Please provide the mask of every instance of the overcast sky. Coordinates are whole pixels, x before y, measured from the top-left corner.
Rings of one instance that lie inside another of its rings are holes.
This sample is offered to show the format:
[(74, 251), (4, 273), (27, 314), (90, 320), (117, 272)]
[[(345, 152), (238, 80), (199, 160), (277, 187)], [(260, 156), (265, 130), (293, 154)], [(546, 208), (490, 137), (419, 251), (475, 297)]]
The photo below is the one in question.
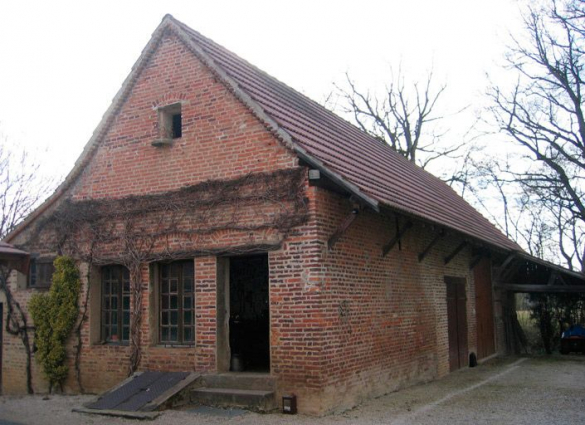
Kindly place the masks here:
[(344, 73), (348, 71), (361, 87), (377, 87), (383, 82), (391, 66), (395, 68), (401, 63), (406, 75), (416, 80), (433, 66), (438, 82), (447, 82), (448, 88), (442, 107), (453, 111), (464, 106), (478, 107), (487, 84), (486, 73), (498, 73), (508, 35), (519, 29), (517, 0), (325, 1), (221, 1), (123, 1), (51, 1), (1, 0), (0, 5), (0, 132), (11, 142), (41, 153), (47, 172), (63, 176), (69, 171), (156, 27), (167, 13), (222, 45), (287, 84), (320, 102), (332, 91), (334, 82), (342, 82)]

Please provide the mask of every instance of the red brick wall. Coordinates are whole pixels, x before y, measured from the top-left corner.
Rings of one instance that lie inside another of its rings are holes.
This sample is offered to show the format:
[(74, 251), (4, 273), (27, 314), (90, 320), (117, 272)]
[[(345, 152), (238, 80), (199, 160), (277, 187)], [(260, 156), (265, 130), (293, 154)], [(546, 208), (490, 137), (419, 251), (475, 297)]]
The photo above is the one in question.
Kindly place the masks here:
[[(239, 100), (234, 97), (192, 53), (173, 35), (164, 36), (157, 50), (139, 76), (134, 87), (94, 156), (89, 166), (78, 181), (73, 192), (74, 199), (113, 197), (151, 193), (160, 193), (208, 180), (222, 180), (235, 178), (250, 173), (295, 167), (298, 160), (278, 142)], [(150, 144), (159, 137), (156, 107), (178, 102), (182, 102), (183, 134), (180, 139), (175, 139), (173, 147), (154, 147)]]
[[(319, 308), (302, 310), (308, 312), (307, 321), (317, 324), (318, 334), (322, 339), (315, 347), (319, 352), (313, 380), (321, 385), (322, 392), (319, 397), (299, 397), (299, 405), (307, 410), (323, 412), (341, 410), (353, 406), (365, 397), (379, 395), (412, 383), (430, 380), (448, 373), (448, 353), (446, 299), (444, 275), (466, 278), (469, 351), (476, 351), (473, 273), (469, 272), (470, 252), (466, 248), (445, 267), (443, 258), (454, 250), (461, 240), (458, 236), (448, 235), (436, 245), (422, 262), (418, 262), (418, 254), (424, 250), (436, 232), (431, 226), (415, 223), (402, 240), (384, 259), (381, 255), (382, 248), (395, 234), (395, 218), (366, 211), (361, 213), (331, 251), (327, 247), (327, 240), (351, 210), (350, 203), (329, 192), (316, 188), (318, 219), (317, 234), (307, 238), (311, 245), (305, 248), (312, 256), (303, 276), (303, 285), (297, 286), (297, 299), (309, 298)], [(286, 390), (295, 391), (294, 386), (287, 381)], [(298, 371), (305, 366), (301, 362)]]

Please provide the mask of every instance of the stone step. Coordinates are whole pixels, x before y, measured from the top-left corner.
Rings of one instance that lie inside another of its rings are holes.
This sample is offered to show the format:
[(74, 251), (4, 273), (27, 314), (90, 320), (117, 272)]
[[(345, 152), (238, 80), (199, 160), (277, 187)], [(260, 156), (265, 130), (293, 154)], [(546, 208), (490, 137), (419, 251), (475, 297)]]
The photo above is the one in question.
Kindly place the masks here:
[(191, 390), (191, 403), (193, 404), (223, 407), (239, 407), (260, 412), (267, 412), (273, 410), (277, 407), (275, 397), (274, 391), (227, 388), (215, 388), (203, 387)]
[(267, 374), (239, 373), (226, 373), (224, 374), (216, 374), (204, 375), (200, 378), (201, 386), (211, 388), (227, 388), (247, 390), (276, 391), (276, 379)]

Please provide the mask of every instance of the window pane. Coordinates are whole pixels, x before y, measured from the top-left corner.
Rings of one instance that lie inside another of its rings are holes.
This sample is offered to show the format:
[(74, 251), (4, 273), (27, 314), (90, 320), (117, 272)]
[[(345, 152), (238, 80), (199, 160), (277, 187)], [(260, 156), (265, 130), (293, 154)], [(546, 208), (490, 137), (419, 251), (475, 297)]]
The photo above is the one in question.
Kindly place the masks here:
[(192, 301), (192, 297), (190, 296), (185, 296), (183, 299), (183, 307), (185, 310), (189, 310), (193, 309)]
[(184, 340), (187, 342), (192, 342), (193, 340), (193, 335), (192, 328), (190, 327), (186, 327), (184, 330)]
[(194, 339), (194, 328), (193, 324), (195, 320), (194, 313), (194, 266), (193, 259), (189, 261), (180, 261), (161, 265), (159, 278), (160, 286), (160, 315), (161, 341), (166, 342), (192, 342)]
[(118, 266), (106, 266), (102, 268), (102, 338), (106, 341), (129, 341), (130, 308), (129, 281), (129, 272), (125, 267), (117, 265)]
[(184, 280), (184, 284), (183, 289), (184, 287), (184, 293), (192, 293), (193, 291), (193, 282), (191, 278), (185, 278)]

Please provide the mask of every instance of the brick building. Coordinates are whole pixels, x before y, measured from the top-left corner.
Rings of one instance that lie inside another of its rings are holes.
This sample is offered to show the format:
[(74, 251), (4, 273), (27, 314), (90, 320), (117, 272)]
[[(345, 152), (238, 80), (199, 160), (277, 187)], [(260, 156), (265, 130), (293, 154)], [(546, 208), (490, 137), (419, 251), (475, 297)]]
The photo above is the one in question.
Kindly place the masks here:
[[(246, 370), (269, 374), (277, 380), (277, 394), (296, 393), (300, 412), (320, 414), (352, 407), (361, 400), (414, 383), (433, 380), (467, 364), (470, 352), (483, 359), (505, 348), (498, 292), (492, 288), (492, 266), (521, 250), (445, 184), (312, 101), (167, 15), (158, 27), (68, 177), (55, 193), (8, 237), (7, 241), (34, 254), (30, 275), (13, 274), (8, 287), (25, 312), (30, 295), (50, 285), (51, 259), (62, 253), (78, 260), (84, 283), (80, 304), (85, 318), (69, 344), (71, 372), (65, 390), (100, 392), (123, 380), (130, 370), (198, 371), (204, 373), (228, 372), (236, 361)], [(2, 341), (2, 393), (26, 393), (26, 351), (17, 337), (4, 333)], [(41, 375), (32, 361), (32, 385), (35, 391), (47, 390)]]

